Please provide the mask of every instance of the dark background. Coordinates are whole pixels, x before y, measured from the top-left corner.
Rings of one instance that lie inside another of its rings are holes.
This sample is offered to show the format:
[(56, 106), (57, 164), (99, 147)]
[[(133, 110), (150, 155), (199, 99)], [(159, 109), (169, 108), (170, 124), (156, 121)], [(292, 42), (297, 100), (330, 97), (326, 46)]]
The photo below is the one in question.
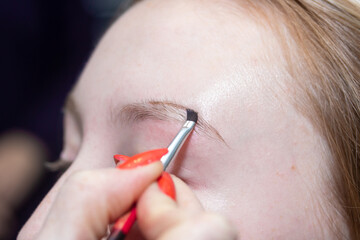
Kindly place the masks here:
[[(36, 135), (46, 144), (49, 151), (49, 161), (55, 161), (60, 153), (62, 145), (62, 116), (61, 109), (67, 94), (74, 84), (96, 44), (108, 25), (124, 10), (130, 5), (131, 1), (121, 0), (64, 0), (60, 1), (38, 0), (1, 0), (0, 5), (0, 30), (1, 34), (0, 41), (0, 74), (1, 78), (0, 97), (0, 135), (12, 129), (23, 129)], [(38, 188), (34, 190), (32, 194), (22, 208), (18, 210), (19, 221), (18, 228), (22, 226), (36, 206), (57, 178), (51, 173), (46, 173)]]

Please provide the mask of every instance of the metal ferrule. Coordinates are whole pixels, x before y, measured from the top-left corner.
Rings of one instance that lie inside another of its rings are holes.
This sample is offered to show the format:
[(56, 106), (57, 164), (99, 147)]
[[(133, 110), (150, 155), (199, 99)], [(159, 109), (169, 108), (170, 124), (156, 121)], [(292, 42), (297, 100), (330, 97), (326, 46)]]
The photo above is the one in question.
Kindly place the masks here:
[(168, 147), (168, 153), (163, 156), (160, 161), (163, 163), (164, 169), (165, 170), (171, 161), (173, 159), (174, 159), (181, 148), (183, 144), (193, 129), (196, 123), (192, 121), (186, 121), (183, 126), (173, 140)]

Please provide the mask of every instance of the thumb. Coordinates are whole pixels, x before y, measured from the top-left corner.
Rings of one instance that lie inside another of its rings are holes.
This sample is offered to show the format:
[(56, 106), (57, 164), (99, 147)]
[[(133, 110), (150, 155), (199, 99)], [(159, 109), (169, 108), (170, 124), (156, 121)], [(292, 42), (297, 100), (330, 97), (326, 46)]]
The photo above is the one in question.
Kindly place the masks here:
[(236, 239), (236, 232), (230, 223), (222, 216), (205, 212), (197, 198), (187, 185), (179, 179), (173, 177), (176, 188), (177, 202), (174, 201), (169, 197), (162, 193), (157, 184), (152, 184), (141, 196), (137, 205), (137, 216), (140, 229), (147, 239), (154, 240), (167, 239), (165, 240), (190, 239), (199, 240), (222, 239), (231, 240)]
[(162, 165), (159, 161), (149, 165), (128, 170), (110, 169), (101, 170), (83, 171), (77, 173), (72, 176), (65, 182), (56, 199), (49, 213), (39, 236), (39, 239), (98, 239), (102, 237), (106, 234), (107, 226), (125, 213), (138, 198), (141, 194), (162, 172)]

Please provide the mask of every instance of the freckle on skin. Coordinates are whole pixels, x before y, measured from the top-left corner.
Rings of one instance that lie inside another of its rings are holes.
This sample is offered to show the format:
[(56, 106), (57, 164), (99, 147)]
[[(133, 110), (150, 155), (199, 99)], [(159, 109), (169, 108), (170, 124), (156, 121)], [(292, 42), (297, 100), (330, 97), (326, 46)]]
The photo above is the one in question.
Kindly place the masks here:
[(296, 170), (296, 166), (294, 165), (292, 165), (291, 168), (292, 171), (295, 171)]

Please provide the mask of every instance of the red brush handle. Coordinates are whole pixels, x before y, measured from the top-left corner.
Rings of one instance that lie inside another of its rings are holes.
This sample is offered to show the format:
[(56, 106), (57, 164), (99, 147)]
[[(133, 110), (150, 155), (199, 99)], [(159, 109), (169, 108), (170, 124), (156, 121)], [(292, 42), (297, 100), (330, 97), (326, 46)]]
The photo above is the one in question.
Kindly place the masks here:
[[(129, 157), (121, 155), (116, 155), (113, 157), (117, 160), (126, 160), (116, 167), (122, 169), (134, 168), (138, 166), (142, 166), (160, 160), (160, 158), (169, 151), (166, 149), (158, 149), (142, 153), (136, 155), (132, 157)], [(136, 220), (136, 206), (134, 206), (131, 211), (116, 221), (112, 228), (110, 236), (109, 235), (108, 240), (120, 240), (125, 239), (126, 236), (135, 222)], [(157, 180), (159, 188), (167, 195), (175, 200), (176, 194), (174, 183), (171, 177), (167, 172), (163, 172), (161, 176)]]

